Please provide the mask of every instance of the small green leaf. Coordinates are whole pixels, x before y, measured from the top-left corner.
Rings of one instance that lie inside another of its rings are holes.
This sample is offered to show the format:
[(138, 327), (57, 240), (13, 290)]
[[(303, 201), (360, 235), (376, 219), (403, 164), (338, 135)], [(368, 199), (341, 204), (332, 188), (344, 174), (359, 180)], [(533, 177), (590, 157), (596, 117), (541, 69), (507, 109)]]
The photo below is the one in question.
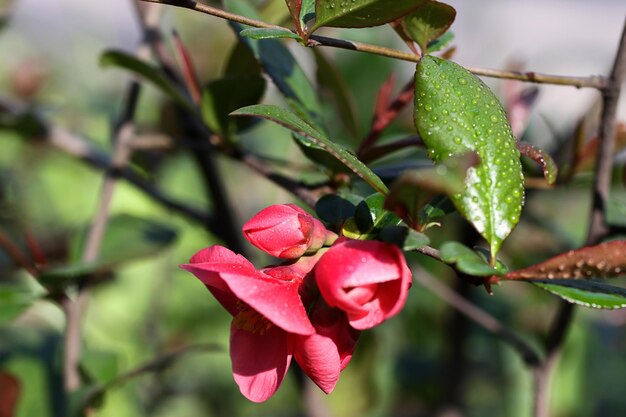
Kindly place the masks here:
[(297, 134), (296, 137), (302, 137), (323, 149), (342, 163), (358, 176), (371, 186), (375, 190), (382, 194), (387, 194), (387, 188), (380, 178), (375, 174), (349, 151), (341, 146), (329, 140), (324, 133), (319, 131), (301, 119), (295, 114), (278, 106), (261, 104), (261, 105), (248, 106), (231, 113), (232, 115), (243, 116), (255, 116), (264, 118), (270, 120), (291, 130)]
[(426, 226), (433, 224), (434, 220), (453, 212), (456, 210), (451, 200), (446, 196), (436, 196), (419, 210), (418, 214), (419, 224)]
[(320, 198), (315, 205), (315, 210), (318, 217), (332, 227), (339, 227), (349, 218), (353, 216), (356, 208), (354, 203), (340, 196), (333, 194), (327, 194)]
[(247, 128), (252, 124), (250, 120), (228, 117), (231, 112), (241, 107), (258, 103), (261, 99), (264, 93), (266, 84), (265, 79), (259, 76), (256, 77), (236, 76), (211, 81), (203, 88), (202, 101), (202, 112), (203, 120), (212, 131), (219, 134), (223, 137), (228, 138), (232, 135)]
[(119, 51), (107, 51), (101, 55), (100, 61), (100, 65), (104, 67), (116, 67), (125, 69), (148, 80), (156, 87), (183, 107), (191, 112), (195, 113), (196, 109), (190, 100), (187, 94), (171, 81), (164, 71), (137, 58), (127, 53)]
[(483, 276), (500, 275), (500, 271), (493, 267), (489, 266), (481, 256), (461, 243), (452, 241), (446, 242), (440, 247), (440, 254), (443, 261), (450, 264), (456, 264), (456, 268), (460, 271), (470, 275), (479, 276)]
[(427, 235), (418, 232), (405, 226), (391, 225), (383, 228), (379, 234), (380, 241), (381, 240), (388, 243), (394, 244), (399, 247), (404, 251), (412, 251), (423, 247), (429, 244), (430, 240)]
[(423, 0), (350, 0), (346, 1), (330, 0), (316, 0), (316, 21), (312, 31), (322, 26), (356, 28), (370, 27), (381, 25), (397, 19), (403, 16), (419, 7)]
[(606, 284), (601, 282), (582, 280), (552, 279), (543, 279), (539, 280), (525, 280), (569, 302), (581, 305), (587, 307), (603, 309), (616, 309), (626, 307), (626, 289)]
[(356, 239), (372, 239), (376, 237), (384, 227), (392, 225), (398, 225), (402, 220), (394, 214), (384, 209), (383, 206), (386, 197), (376, 192), (362, 201), (356, 207), (353, 222), (349, 222), (347, 230), (351, 233), (350, 237)]
[(274, 39), (285, 38), (295, 39), (301, 41), (302, 39), (299, 35), (287, 29), (271, 28), (251, 28), (245, 29), (238, 34), (243, 37), (258, 40)]
[(445, 47), (454, 40), (454, 35), (452, 31), (448, 31), (436, 39), (429, 42), (427, 48), (427, 53), (431, 54), (439, 51)]
[(0, 284), (0, 326), (16, 318), (30, 306), (37, 298), (30, 289), (24, 287), (19, 285)]
[(478, 231), (489, 243), (493, 260), (503, 241), (519, 221), (523, 199), (523, 177), (519, 153), (504, 111), (495, 96), (483, 82), (461, 66), (432, 56), (424, 56), (417, 66), (415, 96), (415, 120), (419, 133), (429, 150), (429, 154), (436, 162), (470, 151), (476, 152), (480, 158), (481, 163), (467, 171), (464, 191), (453, 195), (452, 200), (458, 210)]
[(315, 18), (315, 14), (316, 0), (302, 0), (302, 5), (299, 16), (302, 27), (304, 28), (308, 22)]
[(452, 6), (432, 0), (425, 1), (414, 11), (402, 19), (402, 26), (411, 39), (415, 40), (423, 51), (428, 51), (428, 46), (430, 42), (435, 40), (444, 34), (452, 24), (456, 16), (456, 11)]

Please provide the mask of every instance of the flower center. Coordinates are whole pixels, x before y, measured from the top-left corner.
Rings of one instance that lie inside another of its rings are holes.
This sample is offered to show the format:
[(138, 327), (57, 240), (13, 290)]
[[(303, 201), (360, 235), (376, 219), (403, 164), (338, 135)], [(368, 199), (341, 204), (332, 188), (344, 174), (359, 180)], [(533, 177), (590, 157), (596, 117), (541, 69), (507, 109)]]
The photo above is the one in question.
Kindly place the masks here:
[(238, 313), (233, 317), (233, 323), (238, 329), (247, 331), (262, 336), (274, 325), (258, 312), (252, 309), (242, 301), (238, 301), (237, 304)]

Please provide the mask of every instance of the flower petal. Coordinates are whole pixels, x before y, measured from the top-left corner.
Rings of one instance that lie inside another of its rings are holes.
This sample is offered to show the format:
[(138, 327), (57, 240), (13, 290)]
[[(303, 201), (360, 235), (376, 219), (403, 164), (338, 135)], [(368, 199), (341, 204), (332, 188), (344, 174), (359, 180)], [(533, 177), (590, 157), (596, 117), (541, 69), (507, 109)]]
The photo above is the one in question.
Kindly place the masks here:
[[(298, 292), (302, 279), (299, 275), (294, 273), (293, 277), (290, 281), (285, 277), (277, 279), (255, 269), (253, 265), (242, 256), (220, 246), (213, 246), (199, 252), (191, 258), (191, 262), (180, 267), (191, 272), (210, 288), (222, 305), (234, 315), (231, 298), (226, 294), (231, 293), (279, 327), (289, 332), (303, 335), (314, 334), (314, 329), (308, 318)], [(212, 289), (219, 290), (214, 293)]]
[(295, 358), (302, 369), (326, 394), (332, 392), (338, 380), (341, 369), (341, 362), (337, 347), (331, 338), (318, 334), (314, 334), (309, 336), (304, 336), (298, 337), (295, 352)]
[(287, 371), (292, 357), (289, 347), (289, 334), (274, 326), (262, 335), (238, 329), (235, 325), (231, 325), (230, 353), (234, 378), (241, 392), (245, 397), (254, 402), (263, 402), (272, 397), (282, 383)]

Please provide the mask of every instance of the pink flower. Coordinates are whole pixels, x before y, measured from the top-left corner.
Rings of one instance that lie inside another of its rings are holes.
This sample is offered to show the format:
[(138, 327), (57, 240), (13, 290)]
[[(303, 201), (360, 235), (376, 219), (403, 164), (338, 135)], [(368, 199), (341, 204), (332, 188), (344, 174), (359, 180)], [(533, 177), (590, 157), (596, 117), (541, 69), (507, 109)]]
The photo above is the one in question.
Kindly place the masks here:
[(243, 226), (244, 235), (253, 245), (271, 255), (279, 258), (288, 259), (298, 258), (307, 253), (313, 253), (324, 245), (328, 232), (321, 222), (294, 204), (271, 205), (258, 213)]
[(399, 312), (405, 304), (412, 277), (401, 250), (393, 245), (376, 241), (345, 240), (339, 241), (323, 255), (315, 267), (316, 280), (321, 294), (329, 305), (345, 311), (351, 326), (359, 330), (367, 329), (375, 326)]
[(302, 284), (319, 257), (304, 258), (298, 263), (256, 270), (253, 265), (242, 256), (220, 246), (214, 246), (200, 251), (191, 258), (190, 263), (180, 266), (195, 275), (204, 283), (224, 308), (232, 314), (230, 353), (234, 378), (244, 396), (255, 402), (265, 401), (276, 392), (283, 380), (294, 355), (304, 370), (318, 386), (328, 393), (334, 388), (340, 372), (350, 359), (358, 334), (348, 325), (345, 313), (327, 306), (322, 302), (314, 304), (311, 315), (312, 323), (307, 314), (300, 294), (311, 303), (314, 296), (306, 291), (312, 287)]

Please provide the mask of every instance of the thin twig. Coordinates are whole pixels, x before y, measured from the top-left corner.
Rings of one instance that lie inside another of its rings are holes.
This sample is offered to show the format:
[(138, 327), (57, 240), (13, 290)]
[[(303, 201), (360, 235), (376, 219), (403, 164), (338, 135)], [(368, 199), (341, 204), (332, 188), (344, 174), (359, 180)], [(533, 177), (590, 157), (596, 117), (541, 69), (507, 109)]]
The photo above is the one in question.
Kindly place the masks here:
[[(610, 187), (614, 147), (617, 106), (622, 84), (626, 77), (626, 23), (622, 33), (614, 63), (607, 86), (602, 92), (603, 105), (599, 129), (599, 136), (601, 144), (596, 159), (589, 228), (587, 234), (586, 245), (598, 243), (609, 234), (610, 228), (606, 220), (606, 210)], [(549, 338), (546, 344), (546, 358), (540, 366), (534, 369), (535, 383), (535, 417), (549, 417), (549, 403), (550, 381), (561, 353), (562, 347), (574, 317), (575, 305), (562, 301), (558, 312), (549, 332)]]
[[(82, 340), (82, 319), (90, 294), (90, 289), (86, 286), (78, 288), (78, 293), (75, 300), (69, 298), (63, 299), (62, 306), (66, 316), (66, 329), (64, 335), (64, 365), (65, 388), (67, 392), (71, 392), (79, 388), (81, 384), (81, 376), (79, 370)], [(125, 103), (116, 123), (116, 128), (113, 135), (114, 150), (112, 160), (112, 168), (116, 170), (125, 167), (131, 156), (132, 149), (130, 145), (134, 132), (134, 124), (133, 120), (140, 90), (140, 85), (137, 80), (133, 78), (128, 85)], [(98, 209), (88, 233), (81, 260), (85, 263), (94, 262), (98, 257), (108, 222), (111, 203), (118, 179), (112, 171), (108, 171), (105, 177)], [(155, 25), (159, 20), (161, 8), (157, 5), (148, 9), (147, 13), (138, 15), (138, 20), (143, 30), (144, 38), (136, 54), (141, 58), (147, 59), (150, 53), (149, 43), (150, 39), (148, 22)]]
[(102, 385), (94, 387), (83, 399), (82, 406), (89, 407), (90, 403), (106, 393), (107, 390), (120, 386), (136, 378), (149, 373), (159, 372), (173, 365), (175, 361), (190, 354), (217, 352), (224, 350), (221, 346), (216, 344), (200, 344), (185, 347), (159, 356), (137, 367), (119, 375)]
[(34, 277), (38, 277), (40, 272), (35, 264), (2, 230), (0, 230), (0, 250), (4, 252), (15, 264), (23, 268), (28, 272)]
[[(579, 77), (544, 74), (533, 72), (522, 72), (472, 67), (465, 68), (477, 75), (495, 78), (509, 79), (528, 82), (572, 86), (580, 88), (593, 88), (602, 90), (608, 87), (608, 81), (605, 77), (599, 76)], [(358, 42), (338, 39), (329, 37), (313, 35), (309, 40), (309, 46), (324, 46), (363, 52), (411, 62), (418, 62), (420, 57), (415, 54), (385, 47)], [(163, 4), (185, 8), (193, 10), (257, 28), (271, 28), (285, 30), (290, 29), (249, 18), (189, 0), (140, 0), (147, 2)]]
[(414, 279), (435, 294), (441, 299), (461, 313), (488, 331), (500, 338), (518, 352), (528, 366), (535, 366), (541, 362), (541, 358), (535, 348), (510, 330), (495, 318), (466, 299), (424, 271), (414, 274)]

